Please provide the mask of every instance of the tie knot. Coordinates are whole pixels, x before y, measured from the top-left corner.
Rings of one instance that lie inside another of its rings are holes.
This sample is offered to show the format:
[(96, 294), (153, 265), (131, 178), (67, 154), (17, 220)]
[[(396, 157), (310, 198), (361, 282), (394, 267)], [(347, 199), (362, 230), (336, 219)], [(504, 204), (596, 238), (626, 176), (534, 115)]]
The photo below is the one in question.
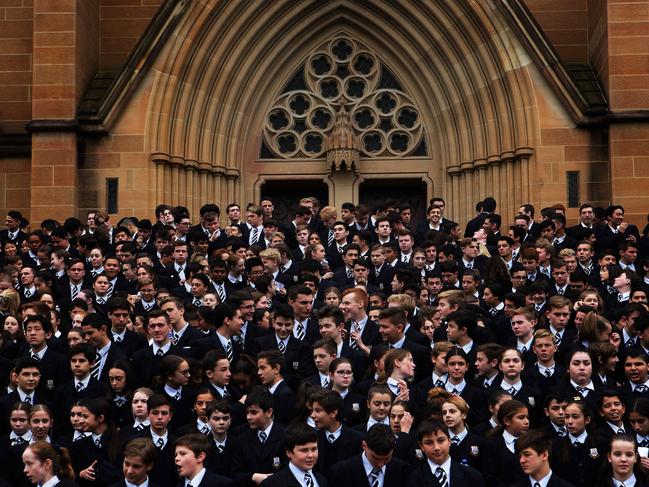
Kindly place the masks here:
[(158, 441), (157, 439), (156, 444), (157, 448), (161, 449), (163, 448), (165, 443), (163, 438), (158, 438)]
[(258, 434), (259, 440), (262, 442), (260, 443), (265, 443), (267, 439), (267, 435), (264, 431), (260, 431)]
[(327, 437), (329, 442), (332, 443), (334, 443), (336, 441), (336, 437), (333, 433), (329, 433)]

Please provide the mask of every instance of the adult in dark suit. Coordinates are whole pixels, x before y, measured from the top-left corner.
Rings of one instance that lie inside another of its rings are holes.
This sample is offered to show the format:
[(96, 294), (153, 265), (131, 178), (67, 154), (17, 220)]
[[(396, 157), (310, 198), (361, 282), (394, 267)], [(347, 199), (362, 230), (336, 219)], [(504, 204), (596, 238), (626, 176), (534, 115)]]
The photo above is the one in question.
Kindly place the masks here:
[(401, 487), (408, 474), (408, 464), (392, 456), (396, 445), (394, 435), (389, 426), (380, 424), (376, 424), (371, 427), (362, 443), (363, 453), (355, 455), (332, 466), (328, 479), (330, 484), (339, 487), (373, 487), (374, 480), (370, 481), (370, 477), (382, 479), (382, 487)]

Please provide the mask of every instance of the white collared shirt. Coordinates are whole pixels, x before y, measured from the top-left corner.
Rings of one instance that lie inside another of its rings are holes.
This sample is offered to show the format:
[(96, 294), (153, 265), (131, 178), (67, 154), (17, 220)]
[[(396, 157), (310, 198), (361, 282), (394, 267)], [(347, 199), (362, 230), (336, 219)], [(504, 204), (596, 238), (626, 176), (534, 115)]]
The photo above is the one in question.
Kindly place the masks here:
[(272, 394), (274, 394), (274, 393), (277, 388), (284, 380), (280, 380), (271, 386), (268, 387), (268, 391)]
[(465, 426), (465, 429), (461, 432), (457, 434), (453, 434), (450, 430), (449, 433), (452, 440), (455, 437), (457, 437), (459, 441), (460, 444), (468, 434), (468, 431)]
[(568, 433), (568, 437), (570, 441), (571, 445), (572, 444), (576, 441), (578, 441), (582, 444), (584, 444), (588, 438), (588, 434), (586, 430), (584, 430), (580, 435), (576, 437), (574, 436), (570, 433)]
[(168, 440), (168, 431), (164, 431), (166, 432), (161, 436), (160, 436), (152, 430), (150, 430), (152, 439), (153, 442), (156, 447), (158, 446), (157, 443), (159, 439), (163, 439), (163, 444), (161, 448), (162, 449), (166, 447)]
[(515, 437), (505, 430), (506, 431), (503, 431), (502, 435), (504, 439), (506, 447), (513, 453), (515, 453), (515, 442), (517, 439), (517, 437)]
[(124, 478), (125, 486), (128, 487), (148, 487), (149, 485), (149, 481), (148, 476), (147, 476), (144, 481), (144, 482), (138, 485), (130, 482), (125, 479)]
[(84, 386), (80, 389), (85, 390), (88, 386), (90, 378), (90, 374), (89, 373), (86, 377), (80, 380), (76, 378), (74, 378), (74, 384), (75, 390), (79, 390), (78, 388), (78, 384), (80, 383)]
[(60, 481), (58, 477), (55, 474), (52, 478), (43, 484), (39, 484), (40, 486), (41, 487), (53, 487), (57, 485)]
[(451, 382), (447, 381), (445, 385), (445, 389), (452, 394), (455, 390), (458, 395), (461, 394), (466, 385), (466, 383), (464, 379), (463, 378), (462, 382), (456, 385), (451, 384)]
[[(593, 391), (595, 390), (594, 387), (592, 380), (585, 386), (581, 386), (579, 385), (571, 379), (570, 382), (571, 385), (576, 389), (581, 387), (585, 387), (589, 391)], [(588, 392), (585, 394), (587, 395), (590, 393)]]
[(46, 345), (38, 352), (34, 352), (33, 349), (30, 349), (30, 356), (36, 355), (38, 356), (38, 360), (42, 360), (48, 348), (48, 346)]
[(629, 478), (623, 481), (618, 480), (614, 477), (612, 477), (614, 487), (620, 487), (624, 484), (624, 487), (635, 487), (637, 480), (634, 474), (632, 474)]
[(192, 486), (196, 487), (200, 485), (206, 472), (206, 468), (202, 468), (193, 478), (189, 479), (190, 478), (185, 478), (185, 485), (187, 485), (191, 483)]
[[(292, 474), (296, 479), (302, 487), (309, 487), (305, 479), (306, 472), (300, 469), (291, 462), (289, 462), (289, 468)], [(312, 483), (313, 487), (319, 486), (318, 481), (317, 483), (316, 476), (311, 469), (308, 473), (309, 473), (313, 482)]]
[(182, 386), (181, 386), (177, 389), (172, 388), (169, 384), (165, 384), (164, 389), (164, 391), (169, 397), (174, 398), (179, 392), (182, 397)]
[(533, 336), (525, 343), (521, 342), (517, 339), (517, 349), (521, 352), (523, 351), (523, 347), (525, 347), (525, 352), (530, 351), (532, 346), (533, 340)]
[(396, 342), (392, 344), (391, 344), (393, 348), (402, 348), (406, 338), (405, 335), (402, 338)]
[(501, 383), (501, 388), (506, 391), (509, 392), (513, 387), (515, 390), (514, 395), (518, 393), (522, 387), (522, 383), (520, 379), (516, 384), (511, 384), (507, 383), (504, 379)]
[(443, 464), (439, 465), (435, 463), (429, 459), (427, 461), (433, 475), (435, 477), (435, 472), (440, 466), (444, 470), (447, 480), (447, 485), (451, 485), (450, 469), (451, 465), (451, 460), (450, 455)]
[(541, 375), (546, 376), (546, 370), (550, 370), (550, 376), (554, 375), (554, 372), (556, 364), (550, 365), (552, 366), (547, 367), (539, 363), (536, 363), (537, 367)]
[(382, 421), (378, 421), (374, 419), (374, 418), (370, 416), (367, 423), (367, 430), (368, 430), (375, 424), (383, 424), (389, 426), (389, 421), (388, 417), (384, 418)]
[(472, 340), (466, 344), (465, 345), (460, 347), (465, 353), (469, 354), (469, 352), (470, 352), (474, 342)]
[(386, 380), (386, 384), (391, 391), (391, 392), (397, 396), (399, 395), (399, 390), (398, 383), (394, 378), (390, 377)]
[[(365, 472), (366, 478), (369, 478), (370, 473), (376, 468), (371, 464), (364, 451), (361, 455), (362, 462)], [(378, 483), (378, 487), (383, 487), (385, 477), (386, 467), (385, 465), (380, 468), (380, 472), (377, 478)]]
[(97, 349), (97, 352), (100, 356), (100, 360), (99, 373), (100, 377), (102, 373), (106, 364), (107, 358), (108, 353), (109, 353), (112, 342), (109, 341), (105, 346), (99, 349)]
[(534, 479), (530, 476), (528, 477), (531, 483), (531, 485), (537, 485), (537, 484), (541, 487), (547, 487), (547, 485), (552, 475), (552, 470), (550, 470), (548, 474), (541, 479), (537, 480)]
[(168, 353), (171, 346), (171, 344), (168, 340), (162, 347), (158, 346), (154, 341), (151, 346), (154, 356), (156, 356), (158, 352), (158, 350), (162, 350), (164, 354)]

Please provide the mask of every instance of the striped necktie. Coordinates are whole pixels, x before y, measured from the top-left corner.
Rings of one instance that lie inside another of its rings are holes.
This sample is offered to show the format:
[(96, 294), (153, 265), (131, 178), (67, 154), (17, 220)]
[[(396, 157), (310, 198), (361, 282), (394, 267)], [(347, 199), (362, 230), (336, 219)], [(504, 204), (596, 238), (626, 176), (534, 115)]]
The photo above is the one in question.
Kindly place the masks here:
[(98, 380), (99, 379), (99, 375), (101, 364), (101, 356), (98, 351), (96, 354), (95, 361), (92, 366), (91, 369), (91, 377), (92, 377)]
[(440, 487), (448, 487), (448, 481), (447, 476), (443, 468), (441, 467), (437, 467), (435, 471), (435, 476), (437, 479)]

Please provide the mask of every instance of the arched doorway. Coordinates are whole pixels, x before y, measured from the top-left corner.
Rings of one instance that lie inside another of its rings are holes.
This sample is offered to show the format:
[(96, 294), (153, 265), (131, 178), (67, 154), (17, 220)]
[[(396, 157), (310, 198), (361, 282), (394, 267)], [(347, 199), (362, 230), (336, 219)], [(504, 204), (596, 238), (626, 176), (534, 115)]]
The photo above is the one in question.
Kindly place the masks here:
[(359, 189), (359, 203), (367, 205), (371, 209), (377, 203), (390, 199), (395, 200), (399, 208), (405, 204), (409, 204), (412, 209), (412, 219), (415, 221), (423, 221), (425, 217), (427, 202), (427, 184), (420, 179), (407, 179), (367, 179), (360, 184)]
[(287, 223), (291, 221), (300, 199), (307, 196), (312, 196), (317, 198), (323, 207), (328, 204), (328, 186), (321, 180), (283, 180), (271, 180), (263, 183), (260, 188), (260, 194), (265, 197), (270, 197), (273, 201), (275, 209), (274, 216), (279, 222)]

